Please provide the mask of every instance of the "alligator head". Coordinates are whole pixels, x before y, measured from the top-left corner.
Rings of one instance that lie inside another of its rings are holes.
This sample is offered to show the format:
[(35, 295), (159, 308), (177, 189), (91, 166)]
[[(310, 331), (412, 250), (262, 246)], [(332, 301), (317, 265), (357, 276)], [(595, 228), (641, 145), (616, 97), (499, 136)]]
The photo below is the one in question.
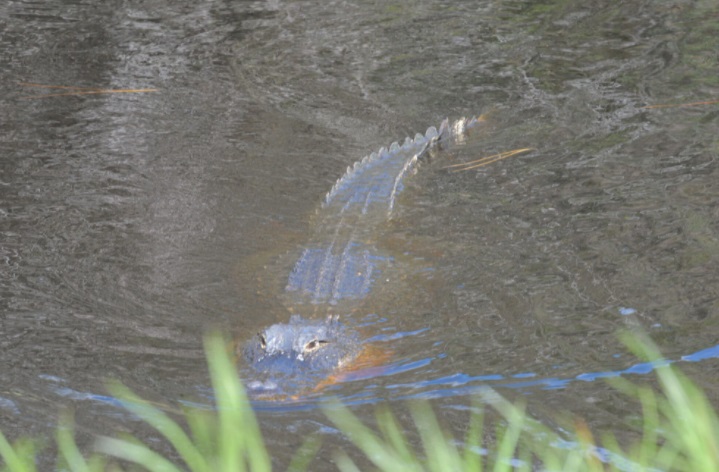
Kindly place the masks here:
[(297, 315), (292, 315), (288, 323), (280, 323), (272, 325), (259, 333), (245, 345), (243, 353), (248, 364), (262, 380), (254, 380), (246, 384), (249, 392), (264, 393), (282, 393), (302, 391), (324, 379), (333, 372), (355, 359), (361, 351), (358, 332), (340, 323), (337, 316), (330, 316), (323, 320), (310, 320)]

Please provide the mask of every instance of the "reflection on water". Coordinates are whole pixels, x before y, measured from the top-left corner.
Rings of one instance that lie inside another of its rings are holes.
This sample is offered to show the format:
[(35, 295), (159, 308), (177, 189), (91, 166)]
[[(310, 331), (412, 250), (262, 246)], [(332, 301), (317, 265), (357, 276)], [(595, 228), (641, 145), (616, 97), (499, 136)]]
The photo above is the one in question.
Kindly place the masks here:
[[(494, 1), (357, 4), (350, 2), (212, 2), (129, 2), (124, 5), (12, 1), (0, 6), (0, 95), (5, 117), (0, 122), (0, 361), (0, 419), (10, 435), (49, 431), (60, 405), (75, 405), (81, 430), (92, 435), (126, 424), (104, 392), (103, 379), (114, 376), (157, 402), (208, 401), (200, 334), (213, 325), (229, 329), (241, 340), (268, 324), (289, 319), (282, 296), (290, 270), (313, 228), (313, 211), (348, 164), (373, 150), (449, 118), (488, 112), (487, 127), (481, 138), (424, 164), (410, 181), (395, 218), (377, 236), (390, 256), (413, 269), (368, 299), (366, 336), (396, 353), (384, 375), (334, 385), (297, 407), (257, 404), (281, 463), (300, 435), (317, 431), (324, 420), (315, 403), (328, 393), (359, 404), (432, 396), (452, 412), (476, 389), (490, 384), (509, 395), (530, 393), (530, 408), (580, 411), (590, 424), (611, 426), (628, 411), (597, 379), (618, 374), (647, 374), (652, 366), (637, 363), (616, 340), (619, 328), (646, 329), (669, 359), (681, 362), (714, 395), (719, 275), (716, 106), (646, 109), (649, 104), (703, 101), (717, 95), (717, 11), (712, 2), (630, 3)], [(158, 87), (160, 93), (26, 99), (20, 82), (111, 88)], [(474, 171), (448, 173), (443, 167), (526, 146), (536, 150)]]

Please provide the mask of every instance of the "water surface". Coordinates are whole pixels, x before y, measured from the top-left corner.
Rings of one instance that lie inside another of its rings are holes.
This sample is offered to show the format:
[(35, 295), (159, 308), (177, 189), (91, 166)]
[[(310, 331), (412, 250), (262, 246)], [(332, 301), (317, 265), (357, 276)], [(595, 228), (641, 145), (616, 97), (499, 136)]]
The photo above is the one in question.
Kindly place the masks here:
[[(282, 295), (289, 271), (313, 229), (313, 213), (345, 167), (370, 152), (450, 118), (485, 113), (488, 121), (479, 137), (424, 164), (408, 184), (395, 218), (379, 231), (384, 250), (410, 267), (402, 284), (387, 287), (353, 318), (377, 344), (391, 346), (393, 357), (383, 375), (342, 383), (296, 404), (261, 402), (255, 404), (278, 464), (284, 463), (308, 433), (321, 432), (336, 441), (317, 405), (326, 394), (340, 396), (366, 418), (375, 404), (388, 402), (400, 409), (405, 398), (434, 397), (450, 425), (464, 421), (471, 394), (488, 385), (511, 397), (527, 397), (531, 413), (546, 419), (561, 410), (582, 415), (592, 426), (618, 428), (635, 410), (598, 380), (614, 372), (648, 379), (648, 370), (616, 341), (619, 328), (647, 330), (669, 359), (678, 361), (716, 397), (719, 236), (717, 106), (646, 109), (647, 105), (701, 101), (717, 97), (718, 8), (710, 1), (604, 3), (512, 1), (461, 2), (153, 1), (119, 3), (10, 1), (0, 8), (0, 100), (4, 111), (0, 126), (0, 390), (0, 427), (9, 435), (49, 433), (61, 406), (76, 408), (81, 438), (137, 426), (106, 395), (104, 379), (116, 378), (161, 404), (208, 400), (201, 334), (214, 326), (246, 338), (268, 324), (289, 319)], [(59, 90), (30, 87), (20, 82), (82, 87), (159, 89), (154, 93), (34, 97)], [(535, 150), (477, 170), (452, 173), (443, 167), (524, 146)]]

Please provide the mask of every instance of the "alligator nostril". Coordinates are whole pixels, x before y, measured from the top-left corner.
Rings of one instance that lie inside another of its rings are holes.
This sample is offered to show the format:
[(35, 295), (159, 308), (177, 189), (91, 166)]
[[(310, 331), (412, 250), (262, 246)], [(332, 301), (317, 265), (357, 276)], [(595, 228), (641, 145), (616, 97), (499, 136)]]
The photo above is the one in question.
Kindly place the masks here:
[(328, 343), (328, 341), (326, 340), (322, 340), (314, 339), (306, 344), (304, 348), (304, 352), (312, 352), (318, 349), (322, 346)]

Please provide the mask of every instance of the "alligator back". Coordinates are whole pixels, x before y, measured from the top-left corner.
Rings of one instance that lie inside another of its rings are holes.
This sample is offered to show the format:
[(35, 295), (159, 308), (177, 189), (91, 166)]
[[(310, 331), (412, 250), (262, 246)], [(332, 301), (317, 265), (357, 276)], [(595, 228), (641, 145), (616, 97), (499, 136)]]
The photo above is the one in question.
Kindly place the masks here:
[(378, 226), (390, 218), (397, 198), (403, 188), (403, 179), (412, 172), (420, 160), (435, 146), (445, 146), (462, 139), (466, 131), (480, 123), (476, 118), (456, 120), (452, 125), (445, 119), (438, 130), (431, 126), (424, 135), (418, 133), (414, 139), (407, 138), (402, 145), (395, 143), (367, 156), (350, 167), (328, 193), (318, 213), (314, 233), (291, 272), (286, 288), (292, 295), (292, 306), (305, 303), (334, 306), (344, 300), (362, 299), (369, 293), (383, 266), (391, 262), (391, 257), (377, 250), (374, 245)]

